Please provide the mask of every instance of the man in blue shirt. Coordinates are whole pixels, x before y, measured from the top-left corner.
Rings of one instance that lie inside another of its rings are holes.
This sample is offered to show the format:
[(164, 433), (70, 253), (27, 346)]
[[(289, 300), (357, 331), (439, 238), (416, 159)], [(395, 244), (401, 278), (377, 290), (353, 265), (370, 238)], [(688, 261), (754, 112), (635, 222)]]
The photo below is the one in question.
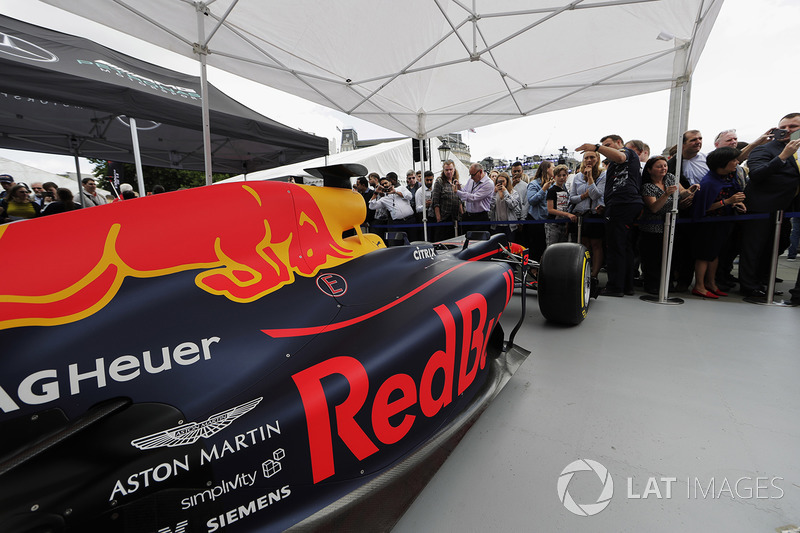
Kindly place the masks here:
[(464, 191), (457, 181), (457, 195), (465, 204), (465, 212), (463, 220), (466, 222), (486, 222), (486, 224), (471, 224), (465, 225), (465, 231), (489, 231), (489, 213), (494, 185), (480, 164), (474, 162), (469, 169), (469, 173), (471, 178), (464, 187)]

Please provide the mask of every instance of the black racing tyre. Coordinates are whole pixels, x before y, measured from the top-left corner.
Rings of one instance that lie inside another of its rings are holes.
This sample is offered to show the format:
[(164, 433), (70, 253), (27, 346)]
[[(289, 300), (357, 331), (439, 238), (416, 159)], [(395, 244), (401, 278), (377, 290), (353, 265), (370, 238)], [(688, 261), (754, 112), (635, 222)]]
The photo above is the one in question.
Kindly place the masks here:
[(568, 325), (577, 325), (586, 317), (589, 307), (591, 275), (591, 259), (589, 251), (582, 245), (574, 243), (557, 243), (547, 247), (541, 259), (538, 276), (538, 300), (541, 313), (547, 320)]

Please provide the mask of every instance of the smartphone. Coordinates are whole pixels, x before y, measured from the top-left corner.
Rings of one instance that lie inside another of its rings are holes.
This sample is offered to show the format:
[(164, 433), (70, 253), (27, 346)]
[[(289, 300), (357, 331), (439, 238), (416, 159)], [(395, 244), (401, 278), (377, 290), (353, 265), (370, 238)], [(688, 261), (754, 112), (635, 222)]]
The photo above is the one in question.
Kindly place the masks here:
[(800, 130), (797, 130), (790, 135), (790, 140), (796, 140), (800, 139)]
[(776, 128), (773, 128), (771, 132), (774, 140), (778, 140), (779, 141), (785, 139), (789, 134), (788, 130)]

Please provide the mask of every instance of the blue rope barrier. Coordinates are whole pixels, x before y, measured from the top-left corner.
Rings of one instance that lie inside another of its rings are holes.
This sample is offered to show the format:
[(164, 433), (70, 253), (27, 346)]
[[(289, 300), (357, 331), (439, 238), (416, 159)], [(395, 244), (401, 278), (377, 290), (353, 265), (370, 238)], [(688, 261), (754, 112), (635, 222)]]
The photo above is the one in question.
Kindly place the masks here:
[[(727, 216), (705, 217), (701, 219), (680, 218), (676, 220), (676, 224), (687, 224), (755, 220), (771, 219), (773, 214), (758, 213)], [(568, 218), (559, 218), (555, 219), (535, 220), (500, 220), (478, 221), (458, 221), (459, 226), (482, 225), (515, 225), (538, 224), (563, 224), (572, 223)], [(370, 225), (371, 228), (383, 229), (394, 228), (423, 228), (423, 223), (414, 223), (412, 224)], [(600, 224), (605, 224), (605, 218), (584, 218), (581, 223)], [(444, 222), (428, 222), (427, 227), (437, 227), (454, 225), (452, 220)], [(800, 218), (800, 212), (784, 213), (784, 219)], [(663, 225), (665, 221), (659, 220), (645, 221), (649, 225)]]

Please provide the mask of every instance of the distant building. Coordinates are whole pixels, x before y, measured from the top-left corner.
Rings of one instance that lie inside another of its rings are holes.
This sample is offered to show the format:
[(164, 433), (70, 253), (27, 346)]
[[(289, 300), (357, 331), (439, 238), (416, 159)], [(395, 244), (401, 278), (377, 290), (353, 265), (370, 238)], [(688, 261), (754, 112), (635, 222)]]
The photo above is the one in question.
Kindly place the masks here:
[(570, 152), (565, 146), (559, 150), (560, 154), (538, 155), (523, 155), (511, 160), (488, 156), (481, 161), (481, 165), (488, 171), (493, 170), (510, 172), (511, 163), (518, 161), (522, 164), (525, 173), (529, 175), (533, 175), (542, 161), (551, 161), (554, 165), (565, 164), (570, 169), (570, 173), (574, 173), (580, 166), (581, 160), (575, 158), (575, 154)]

